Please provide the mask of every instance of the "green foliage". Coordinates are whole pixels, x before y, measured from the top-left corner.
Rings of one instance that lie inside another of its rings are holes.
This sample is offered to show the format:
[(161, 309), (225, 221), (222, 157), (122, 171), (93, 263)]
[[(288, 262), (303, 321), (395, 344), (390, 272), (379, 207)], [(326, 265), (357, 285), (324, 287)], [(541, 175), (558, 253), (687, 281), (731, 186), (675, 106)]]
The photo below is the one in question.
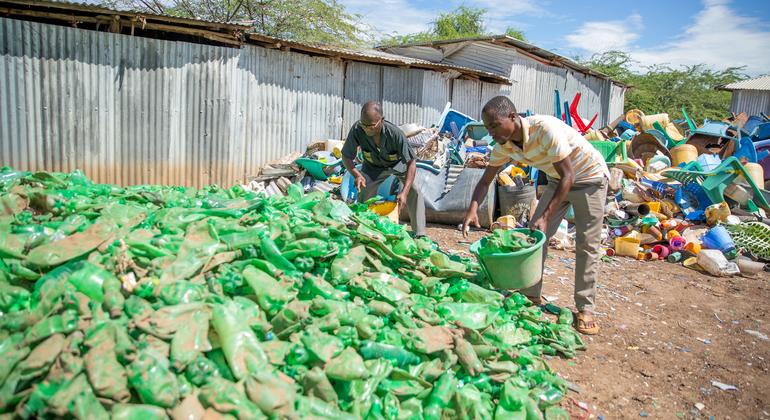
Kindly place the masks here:
[[(386, 45), (393, 45), (436, 41), (475, 37), (489, 35), (493, 34), (485, 30), (484, 20), (487, 10), (482, 8), (477, 8), (460, 6), (450, 12), (442, 12), (432, 23), (433, 27), (430, 30), (412, 34), (404, 35), (398, 35), (386, 38), (382, 43)], [(509, 27), (505, 34), (521, 40), (525, 40), (523, 32), (513, 27)]]
[(526, 42), (527, 40), (524, 34), (524, 32), (514, 27), (508, 27), (505, 32), (505, 35)]
[(446, 13), (441, 13), (434, 23), (434, 31), (436, 35), (444, 39), (461, 38), (484, 33), (483, 17), (486, 12), (486, 9), (476, 8), (469, 8), (464, 6), (460, 6), (452, 12)]
[(362, 45), (368, 41), (367, 36), (356, 24), (360, 17), (346, 12), (345, 7), (336, 0), (102, 0), (101, 5), (112, 8), (127, 9), (159, 14), (218, 22), (224, 22), (251, 25), (255, 32), (268, 36), (303, 42), (352, 46)]
[(681, 107), (685, 107), (692, 118), (699, 122), (705, 119), (720, 120), (728, 115), (731, 97), (729, 92), (715, 90), (716, 86), (734, 82), (745, 78), (740, 67), (731, 67), (721, 70), (711, 69), (702, 64), (690, 66), (683, 66), (677, 69), (666, 65), (638, 66), (627, 53), (620, 51), (610, 51), (594, 56), (583, 63), (594, 70), (604, 73), (614, 79), (632, 86), (625, 94), (625, 110), (639, 109), (648, 114), (667, 112), (671, 118), (682, 118)]

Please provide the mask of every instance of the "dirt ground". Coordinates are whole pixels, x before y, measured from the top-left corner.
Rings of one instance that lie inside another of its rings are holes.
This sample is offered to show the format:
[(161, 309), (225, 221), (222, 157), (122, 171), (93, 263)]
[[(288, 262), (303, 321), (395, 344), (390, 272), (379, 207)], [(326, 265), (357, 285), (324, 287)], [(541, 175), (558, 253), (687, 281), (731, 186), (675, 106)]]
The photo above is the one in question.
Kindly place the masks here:
[[(596, 315), (602, 329), (598, 336), (586, 337), (588, 349), (573, 359), (550, 358), (549, 363), (555, 371), (579, 387), (580, 393), (572, 392), (562, 405), (576, 418), (661, 418), (770, 419), (770, 341), (766, 340), (770, 332), (770, 291), (768, 287), (770, 273), (764, 272), (757, 278), (717, 278), (674, 264), (661, 261), (647, 263), (621, 257), (600, 263)], [(573, 307), (574, 252), (551, 250), (546, 265), (544, 296), (560, 306)], [(472, 232), (465, 241), (458, 230), (449, 226), (431, 225), (427, 234), (444, 249), (468, 255), (469, 243), (483, 236), (486, 232)], [(735, 386), (736, 390), (721, 390), (713, 382)]]

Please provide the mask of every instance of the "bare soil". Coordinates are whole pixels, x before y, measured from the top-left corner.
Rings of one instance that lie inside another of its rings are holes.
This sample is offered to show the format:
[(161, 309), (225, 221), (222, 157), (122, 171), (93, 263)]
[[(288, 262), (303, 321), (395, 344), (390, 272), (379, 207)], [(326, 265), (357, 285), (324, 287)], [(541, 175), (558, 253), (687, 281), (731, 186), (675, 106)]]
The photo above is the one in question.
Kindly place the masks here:
[[(572, 392), (562, 405), (576, 418), (663, 418), (770, 419), (770, 341), (750, 334), (747, 330), (770, 336), (770, 291), (768, 285), (770, 273), (763, 272), (756, 278), (719, 278), (663, 261), (643, 262), (621, 257), (600, 263), (597, 303), (597, 318), (602, 330), (597, 336), (584, 337), (589, 348), (573, 359), (550, 358), (549, 363), (554, 370), (577, 386), (581, 392)], [(558, 305), (574, 308), (574, 252), (551, 249), (547, 262), (543, 295)], [(468, 255), (468, 245), (487, 233), (474, 230), (466, 240), (457, 229), (449, 226), (431, 225), (427, 234), (444, 249)], [(735, 386), (737, 390), (720, 390), (714, 382)]]

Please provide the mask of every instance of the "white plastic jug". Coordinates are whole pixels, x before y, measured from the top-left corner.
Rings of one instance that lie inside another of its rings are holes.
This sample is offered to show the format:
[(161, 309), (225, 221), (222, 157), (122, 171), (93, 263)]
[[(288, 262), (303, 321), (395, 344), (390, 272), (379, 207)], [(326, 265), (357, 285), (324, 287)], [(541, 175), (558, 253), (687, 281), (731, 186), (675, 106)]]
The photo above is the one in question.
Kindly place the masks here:
[(697, 256), (697, 262), (699, 266), (712, 275), (719, 277), (726, 277), (740, 274), (740, 271), (737, 265), (733, 262), (729, 262), (721, 251), (709, 249), (702, 249)]

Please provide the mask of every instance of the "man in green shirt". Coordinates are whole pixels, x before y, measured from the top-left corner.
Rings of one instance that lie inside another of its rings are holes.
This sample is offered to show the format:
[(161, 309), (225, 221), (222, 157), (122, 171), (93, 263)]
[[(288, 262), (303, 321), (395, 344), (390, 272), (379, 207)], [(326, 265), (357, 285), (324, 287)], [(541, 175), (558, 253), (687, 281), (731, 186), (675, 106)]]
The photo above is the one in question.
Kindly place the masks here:
[[(360, 119), (351, 128), (341, 152), (344, 165), (354, 178), (356, 187), (359, 191), (358, 201), (363, 202), (375, 196), (379, 187), (390, 175), (394, 175), (401, 181), (403, 188), (396, 198), (400, 210), (406, 204), (409, 213), (412, 229), (416, 237), (425, 236), (425, 203), (420, 193), (412, 188), (416, 170), (416, 155), (407, 142), (405, 134), (398, 127), (384, 119), (380, 102), (370, 101), (362, 107)], [(361, 170), (357, 170), (353, 161), (360, 146), (363, 158)]]

